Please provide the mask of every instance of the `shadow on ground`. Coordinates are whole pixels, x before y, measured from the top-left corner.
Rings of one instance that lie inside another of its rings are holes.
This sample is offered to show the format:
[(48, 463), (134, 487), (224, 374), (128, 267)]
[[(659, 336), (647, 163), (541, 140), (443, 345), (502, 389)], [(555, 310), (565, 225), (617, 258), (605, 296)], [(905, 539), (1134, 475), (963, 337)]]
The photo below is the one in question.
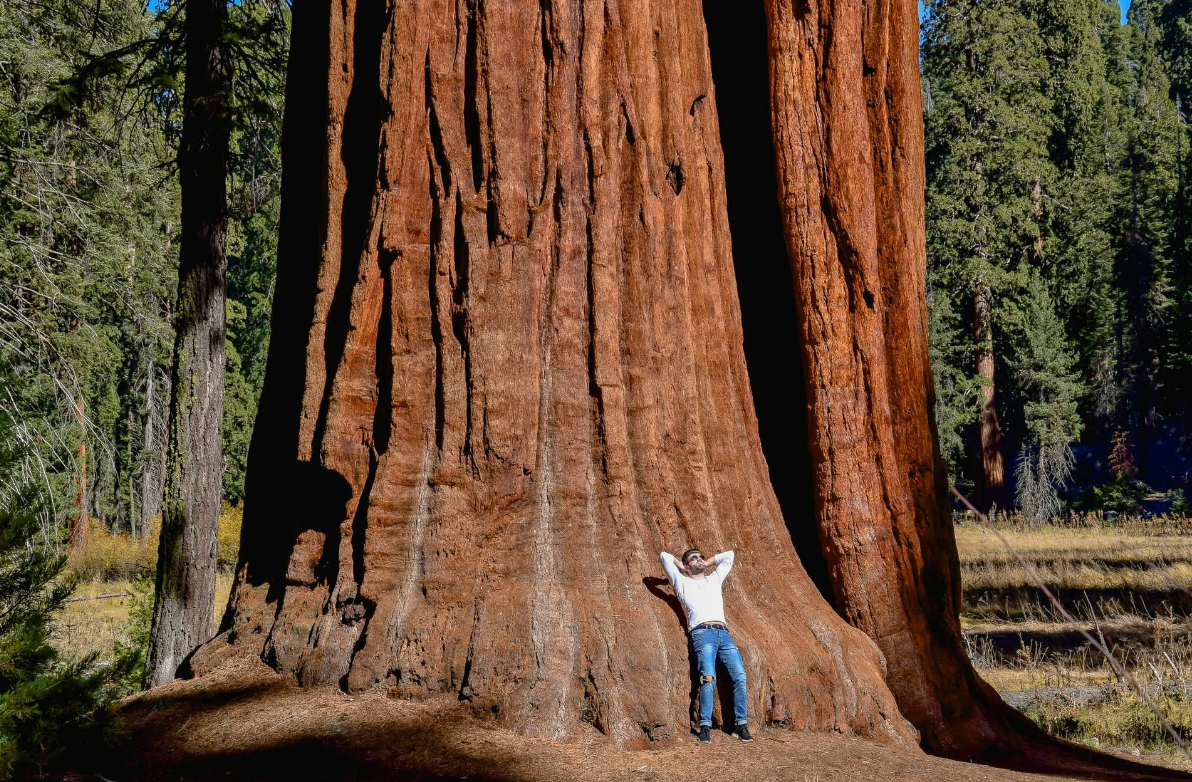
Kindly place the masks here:
[(1005, 782), (1047, 779), (1039, 776), (955, 762), (840, 735), (757, 728), (751, 745), (717, 732), (710, 747), (686, 735), (635, 748), (618, 747), (596, 732), (569, 742), (516, 734), (501, 727), (497, 719), (478, 717), (451, 695), (415, 702), (398, 700), (377, 692), (352, 697), (332, 688), (301, 689), (291, 677), (277, 675), (256, 659), (234, 659), (201, 679), (175, 682), (127, 701), (120, 710), (129, 735), (121, 746), (75, 759), (70, 779), (82, 782), (185, 779), (189, 782), (224, 780), (349, 782), (380, 779), (425, 780), (465, 779), (492, 782), (605, 782), (655, 782), (713, 778), (720, 782), (775, 780), (834, 782), (876, 779), (894, 781)]

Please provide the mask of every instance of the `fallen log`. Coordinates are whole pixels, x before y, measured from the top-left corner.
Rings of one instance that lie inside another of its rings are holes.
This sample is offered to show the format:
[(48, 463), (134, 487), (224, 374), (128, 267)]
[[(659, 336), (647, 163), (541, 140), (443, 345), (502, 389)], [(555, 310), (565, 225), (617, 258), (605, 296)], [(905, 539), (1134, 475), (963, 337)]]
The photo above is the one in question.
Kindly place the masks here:
[(115, 598), (130, 596), (130, 593), (124, 592), (115, 592), (113, 593), (107, 593), (89, 596), (75, 596), (67, 598), (62, 602), (66, 603), (90, 600), (95, 600)]

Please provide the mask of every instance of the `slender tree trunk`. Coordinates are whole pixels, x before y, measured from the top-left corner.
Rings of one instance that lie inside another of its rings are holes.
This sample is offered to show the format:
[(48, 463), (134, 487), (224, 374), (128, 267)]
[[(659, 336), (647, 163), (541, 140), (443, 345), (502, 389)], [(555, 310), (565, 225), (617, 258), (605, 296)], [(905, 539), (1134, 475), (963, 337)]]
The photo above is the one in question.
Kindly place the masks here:
[(242, 555), (224, 634), (193, 659), (199, 673), (243, 647), (303, 681), (417, 696), (448, 693), (520, 730), (553, 737), (580, 736), (592, 726), (622, 742), (685, 733), (692, 703), (691, 663), (678, 605), (661, 584), (658, 552), (696, 546), (738, 553), (725, 595), (730, 624), (745, 657), (753, 720), (793, 729), (837, 730), (907, 744), (914, 740), (885, 685), (876, 646), (832, 611), (800, 566), (767, 476), (746, 374), (724, 199), (723, 168), (706, 36), (698, 0), (500, 0), (297, 4), (287, 106), (282, 231), (270, 358), (250, 463)]
[(979, 280), (974, 289), (974, 335), (977, 351), (976, 370), (980, 382), (978, 435), (979, 465), (977, 501), (981, 509), (988, 510), (994, 507), (1004, 509), (1008, 507), (1006, 492), (1000, 428), (996, 410), (996, 394), (994, 344), (991, 318), (992, 304), (992, 293), (988, 284)]
[(878, 643), (888, 664), (887, 680), (904, 715), (921, 731), (922, 746), (933, 753), (1039, 771), (1096, 772), (1099, 778), (1135, 779), (1182, 778), (1179, 774), (1132, 764), (1049, 739), (977, 677), (965, 653), (959, 626), (960, 578), (946, 479), (933, 418), (934, 397), (927, 342), (923, 135), (918, 66), (918, 16), (912, 0), (827, 0), (811, 7), (785, 0), (766, 0), (770, 29), (772, 103), (779, 189), (794, 280), (798, 331), (806, 380), (816, 516), (839, 610)]
[(78, 471), (75, 496), (75, 514), (71, 522), (69, 535), (71, 551), (79, 551), (85, 547), (89, 524), (87, 487), (88, 481), (85, 421), (85, 402), (81, 396), (75, 400), (73, 408), (74, 419), (80, 428), (80, 439), (75, 452)]
[(145, 407), (146, 412), (143, 430), (142, 460), (143, 468), (140, 481), (140, 493), (139, 512), (134, 518), (136, 537), (144, 536), (148, 531), (153, 518), (159, 512), (162, 489), (162, 472), (158, 468), (159, 460), (165, 456), (157, 449), (155, 429), (157, 421), (156, 381), (153, 362), (146, 361), (148, 370)]
[(221, 496), (222, 430), (225, 359), (226, 174), (229, 139), (227, 111), (228, 74), (222, 38), (227, 13), (226, 0), (188, 0), (185, 24), (187, 51), (183, 136), (179, 158), (182, 201), (182, 231), (166, 471), (154, 609), (145, 683), (150, 687), (169, 681), (192, 650), (211, 636), (213, 625), (217, 527)]

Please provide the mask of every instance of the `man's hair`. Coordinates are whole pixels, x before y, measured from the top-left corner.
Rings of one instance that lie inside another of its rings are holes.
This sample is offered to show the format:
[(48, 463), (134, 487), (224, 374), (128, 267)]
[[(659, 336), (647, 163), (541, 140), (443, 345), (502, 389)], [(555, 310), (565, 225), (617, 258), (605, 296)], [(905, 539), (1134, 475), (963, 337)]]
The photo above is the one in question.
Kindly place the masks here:
[(689, 557), (689, 556), (695, 553), (699, 553), (702, 557), (702, 551), (697, 548), (691, 548), (684, 552), (681, 558), (681, 561), (685, 566)]

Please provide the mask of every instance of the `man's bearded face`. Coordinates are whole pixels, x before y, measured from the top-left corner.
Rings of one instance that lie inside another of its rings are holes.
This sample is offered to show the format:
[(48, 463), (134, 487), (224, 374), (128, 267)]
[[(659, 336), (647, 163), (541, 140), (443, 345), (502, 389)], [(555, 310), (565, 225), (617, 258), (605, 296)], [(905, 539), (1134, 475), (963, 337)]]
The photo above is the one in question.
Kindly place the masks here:
[(687, 558), (686, 567), (689, 572), (694, 575), (702, 575), (707, 569), (707, 564), (700, 553), (693, 553)]

